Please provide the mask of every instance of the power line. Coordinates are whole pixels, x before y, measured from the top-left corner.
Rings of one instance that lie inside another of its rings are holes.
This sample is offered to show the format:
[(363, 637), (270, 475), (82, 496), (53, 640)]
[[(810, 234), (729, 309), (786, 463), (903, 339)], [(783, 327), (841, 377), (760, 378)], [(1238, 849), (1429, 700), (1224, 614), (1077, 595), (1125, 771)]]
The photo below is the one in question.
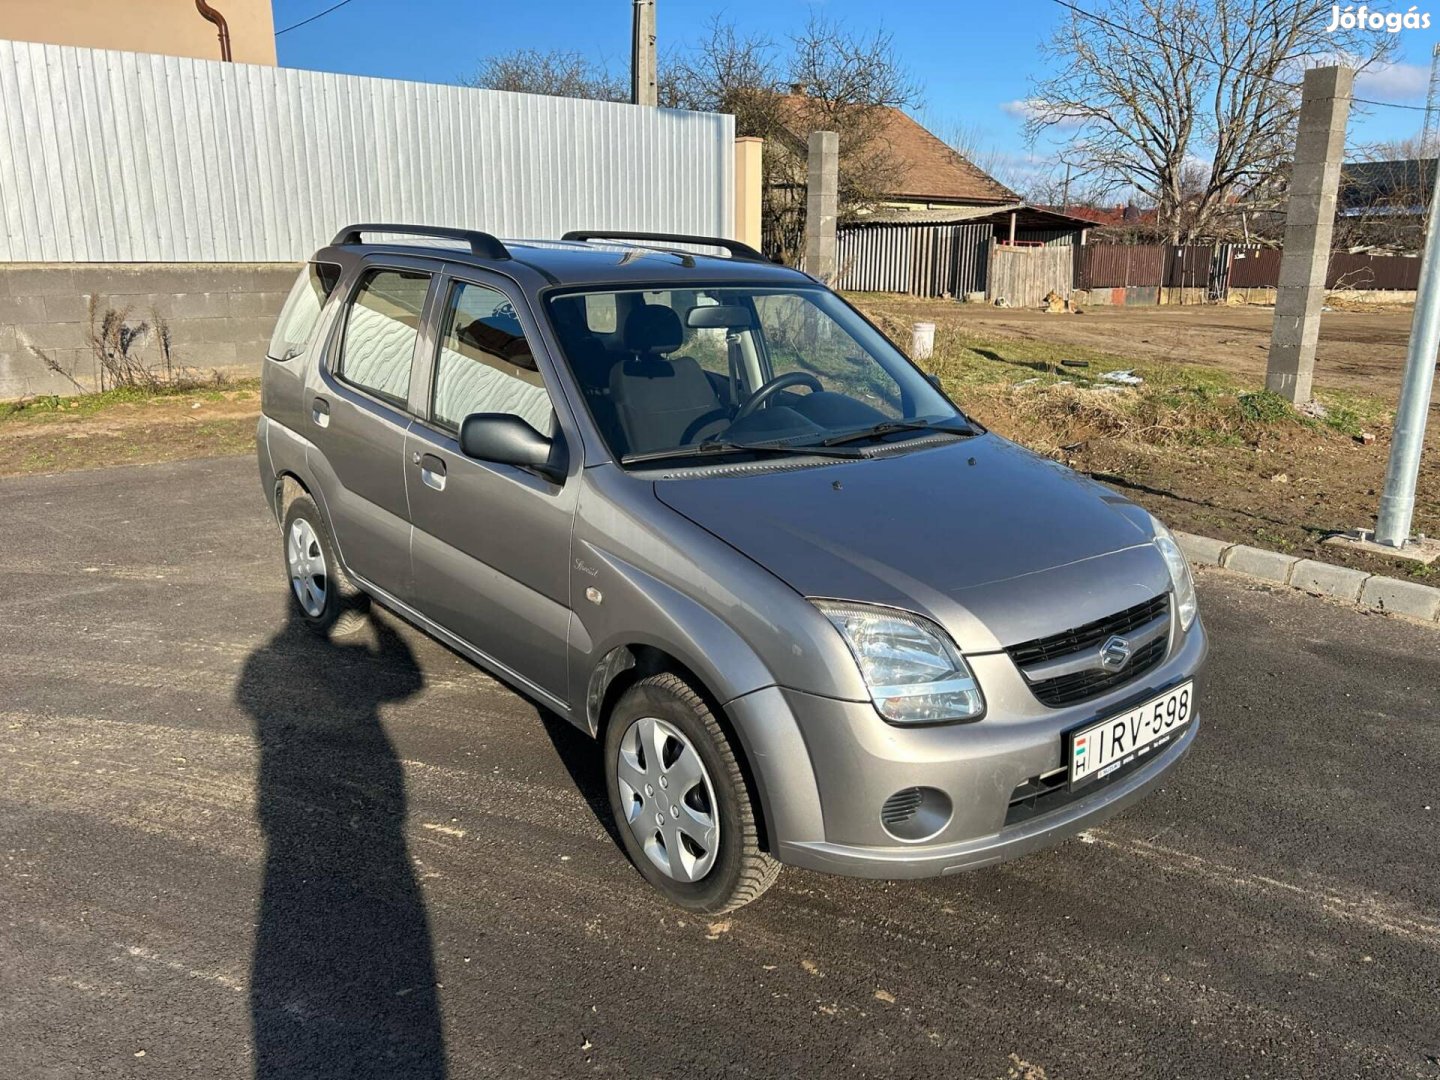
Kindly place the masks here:
[[(1186, 50), (1167, 43), (1079, 7), (1067, 0), (1053, 0), (1056, 4), (1092, 21), (1204, 63), (1212, 64), (1219, 69), (1264, 80), (1291, 89), (1297, 89), (1297, 85), (1263, 73), (1227, 64), (1212, 57)], [(1421, 106), (1352, 97), (1354, 103), (1412, 111), (1426, 112), (1426, 108)]]
[(341, 1), (309, 17), (277, 31), (275, 36), (279, 36), (304, 26), (348, 5), (353, 0), (339, 0)]

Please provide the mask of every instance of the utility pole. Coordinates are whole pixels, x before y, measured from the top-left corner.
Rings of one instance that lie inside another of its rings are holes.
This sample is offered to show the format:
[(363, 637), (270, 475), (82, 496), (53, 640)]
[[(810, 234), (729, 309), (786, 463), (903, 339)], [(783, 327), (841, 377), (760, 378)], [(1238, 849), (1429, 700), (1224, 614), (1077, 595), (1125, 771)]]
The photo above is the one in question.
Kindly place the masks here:
[(656, 107), (658, 103), (656, 0), (633, 0), (631, 79), (632, 104)]
[(1408, 351), (1406, 370), (1396, 415), (1392, 445), (1374, 538), (1378, 544), (1400, 549), (1409, 544), (1415, 497), (1438, 352), (1440, 348), (1440, 212), (1440, 183), (1436, 183), (1432, 194), (1426, 232), (1426, 241)]
[(1290, 180), (1285, 233), (1266, 375), (1266, 388), (1285, 397), (1291, 404), (1300, 405), (1311, 400), (1315, 356), (1329, 262), (1339, 180), (1344, 153), (1345, 134), (1355, 72), (1348, 67), (1311, 68), (1305, 72), (1294, 158)]
[(1440, 43), (1436, 43), (1432, 51), (1432, 64), (1420, 148), (1420, 158), (1426, 159), (1435, 157), (1437, 152), (1437, 141), (1440, 141)]

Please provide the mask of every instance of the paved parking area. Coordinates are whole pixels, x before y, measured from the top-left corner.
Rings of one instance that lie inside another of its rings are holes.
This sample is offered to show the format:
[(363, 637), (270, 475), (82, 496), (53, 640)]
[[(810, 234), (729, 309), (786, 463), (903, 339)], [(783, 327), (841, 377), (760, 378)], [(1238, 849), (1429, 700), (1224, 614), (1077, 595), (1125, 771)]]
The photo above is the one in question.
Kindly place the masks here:
[(760, 903), (718, 921), (676, 914), (648, 891), (609, 837), (597, 764), (589, 742), (392, 618), (362, 645), (325, 646), (287, 628), (277, 533), (268, 522), (248, 458), (0, 480), (0, 1077), (197, 1077), (926, 1076), (941, 1077), (1440, 1077), (1440, 634), (1289, 594), (1271, 595), (1216, 572), (1200, 584), (1215, 651), (1204, 729), (1190, 758), (1163, 791), (1086, 838), (997, 869), (911, 885), (852, 881), (790, 870)]

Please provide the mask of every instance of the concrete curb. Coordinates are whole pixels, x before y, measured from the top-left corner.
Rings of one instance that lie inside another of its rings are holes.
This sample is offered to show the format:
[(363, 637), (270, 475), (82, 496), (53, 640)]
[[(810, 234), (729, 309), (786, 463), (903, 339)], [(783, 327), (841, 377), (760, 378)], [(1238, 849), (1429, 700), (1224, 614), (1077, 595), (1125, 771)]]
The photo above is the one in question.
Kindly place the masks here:
[(1185, 555), (1196, 565), (1218, 567), (1274, 584), (1286, 585), (1309, 593), (1353, 604), (1361, 608), (1399, 615), (1429, 623), (1440, 623), (1440, 588), (1352, 569), (1192, 534), (1177, 532), (1175, 537)]

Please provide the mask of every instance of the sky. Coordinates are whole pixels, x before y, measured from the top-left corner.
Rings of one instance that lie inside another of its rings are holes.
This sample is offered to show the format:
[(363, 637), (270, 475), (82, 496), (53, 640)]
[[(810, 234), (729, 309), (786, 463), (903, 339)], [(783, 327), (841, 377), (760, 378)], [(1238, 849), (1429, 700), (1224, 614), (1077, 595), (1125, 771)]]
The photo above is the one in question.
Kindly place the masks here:
[[(881, 28), (893, 34), (898, 55), (924, 90), (918, 118), (940, 134), (961, 125), (979, 133), (1008, 166), (1019, 172), (1045, 167), (1054, 158), (1054, 146), (1027, 146), (1023, 130), (1023, 103), (1047, 68), (1038, 48), (1066, 13), (1052, 0), (823, 0), (818, 3), (788, 0), (656, 0), (660, 53), (699, 40), (715, 14), (745, 30), (781, 41), (817, 11), (859, 33)], [(475, 71), (482, 56), (524, 48), (574, 50), (596, 58), (623, 74), (629, 63), (631, 0), (545, 0), (499, 3), (488, 0), (350, 0), (343, 7), (276, 38), (281, 65), (430, 82), (455, 82)], [(1433, 45), (1440, 40), (1440, 0), (1436, 3), (1433, 27), (1399, 33), (1397, 62), (1384, 71), (1361, 74), (1356, 96), (1424, 106)], [(1424, 116), (1418, 111), (1361, 106), (1351, 117), (1350, 145), (1417, 136)], [(337, 0), (273, 0), (276, 29), (281, 30), (332, 6)], [(1378, 1), (1374, 9), (1404, 11), (1411, 5)]]

